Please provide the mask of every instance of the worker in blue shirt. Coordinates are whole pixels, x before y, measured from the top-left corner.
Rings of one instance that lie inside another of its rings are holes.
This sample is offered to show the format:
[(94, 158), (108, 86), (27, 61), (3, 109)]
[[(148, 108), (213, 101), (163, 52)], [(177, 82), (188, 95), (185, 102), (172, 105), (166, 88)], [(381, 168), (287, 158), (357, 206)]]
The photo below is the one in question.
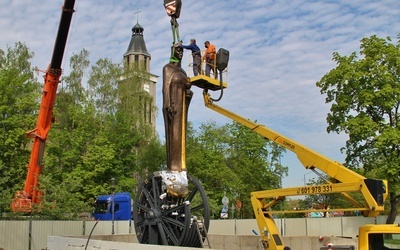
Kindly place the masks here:
[(185, 46), (186, 45), (181, 45), (182, 48), (186, 49), (191, 50), (193, 58), (193, 70), (194, 76), (197, 76), (199, 73), (201, 69), (201, 53), (200, 48), (196, 45), (196, 41), (195, 39), (191, 39), (190, 42), (190, 44)]

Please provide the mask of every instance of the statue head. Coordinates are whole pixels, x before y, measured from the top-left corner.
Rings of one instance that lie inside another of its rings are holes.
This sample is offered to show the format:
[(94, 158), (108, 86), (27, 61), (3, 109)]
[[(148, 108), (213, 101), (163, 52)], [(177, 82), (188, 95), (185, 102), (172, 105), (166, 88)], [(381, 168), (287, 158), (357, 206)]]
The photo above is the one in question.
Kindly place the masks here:
[(170, 62), (178, 62), (180, 63), (183, 57), (183, 48), (182, 48), (180, 43), (175, 43), (171, 48), (171, 55)]

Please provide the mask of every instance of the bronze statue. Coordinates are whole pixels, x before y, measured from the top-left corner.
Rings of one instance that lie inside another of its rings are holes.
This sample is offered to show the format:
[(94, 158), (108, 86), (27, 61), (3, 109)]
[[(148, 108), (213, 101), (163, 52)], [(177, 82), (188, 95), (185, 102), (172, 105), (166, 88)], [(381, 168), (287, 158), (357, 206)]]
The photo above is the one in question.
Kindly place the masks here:
[(181, 0), (164, 0), (164, 5), (167, 15), (171, 17), (171, 26), (173, 38), (173, 45), (171, 48), (171, 55), (169, 63), (164, 66), (163, 71), (163, 112), (165, 131), (167, 155), (167, 170), (156, 172), (155, 174), (161, 176), (163, 183), (166, 187), (169, 194), (178, 197), (183, 197), (187, 195), (188, 191), (188, 180), (186, 170), (186, 155), (185, 151), (186, 145), (186, 133), (188, 109), (193, 93), (190, 89), (191, 85), (188, 80), (186, 72), (181, 67), (181, 62), (183, 55), (183, 48), (181, 48), (181, 41), (179, 35), (179, 25), (177, 21), (179, 17), (182, 4)]
[(163, 113), (165, 128), (167, 155), (167, 167), (168, 171), (163, 171), (161, 174), (165, 183), (170, 187), (167, 189), (170, 194), (176, 196), (185, 196), (187, 192), (186, 161), (186, 154), (185, 150), (186, 146), (186, 133), (188, 109), (193, 93), (190, 89), (191, 85), (188, 80), (186, 72), (181, 67), (181, 61), (183, 54), (183, 49), (176, 43), (172, 48), (171, 58), (169, 63), (164, 66), (163, 71)]

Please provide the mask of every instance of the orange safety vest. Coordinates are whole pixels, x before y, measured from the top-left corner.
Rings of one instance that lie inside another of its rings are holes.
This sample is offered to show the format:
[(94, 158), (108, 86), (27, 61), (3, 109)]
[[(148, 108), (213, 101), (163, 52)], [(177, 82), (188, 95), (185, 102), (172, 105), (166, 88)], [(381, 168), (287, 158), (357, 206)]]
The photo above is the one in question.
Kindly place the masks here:
[(213, 60), (215, 59), (216, 49), (216, 47), (212, 44), (210, 44), (208, 48), (205, 50), (205, 54), (203, 56), (203, 60), (209, 58), (207, 59)]

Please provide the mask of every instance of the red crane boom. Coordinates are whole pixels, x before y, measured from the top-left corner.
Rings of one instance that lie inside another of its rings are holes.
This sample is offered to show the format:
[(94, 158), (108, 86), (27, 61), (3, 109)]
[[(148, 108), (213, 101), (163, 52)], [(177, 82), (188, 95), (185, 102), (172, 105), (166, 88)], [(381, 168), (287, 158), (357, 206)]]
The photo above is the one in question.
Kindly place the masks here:
[(66, 43), (74, 9), (75, 0), (65, 0), (62, 10), (61, 17), (50, 65), (49, 65), (45, 75), (42, 97), (36, 128), (26, 133), (27, 137), (34, 139), (33, 146), (28, 167), (28, 171), (23, 191), (17, 191), (11, 203), (11, 209), (15, 212), (21, 212), (28, 213), (32, 212), (32, 208), (33, 204), (40, 205), (41, 201), (41, 193), (39, 187), (39, 177), (41, 172), (44, 150), (46, 141), (51, 124), (54, 119), (53, 114), (53, 110), (59, 82), (62, 72), (61, 65), (64, 53)]

